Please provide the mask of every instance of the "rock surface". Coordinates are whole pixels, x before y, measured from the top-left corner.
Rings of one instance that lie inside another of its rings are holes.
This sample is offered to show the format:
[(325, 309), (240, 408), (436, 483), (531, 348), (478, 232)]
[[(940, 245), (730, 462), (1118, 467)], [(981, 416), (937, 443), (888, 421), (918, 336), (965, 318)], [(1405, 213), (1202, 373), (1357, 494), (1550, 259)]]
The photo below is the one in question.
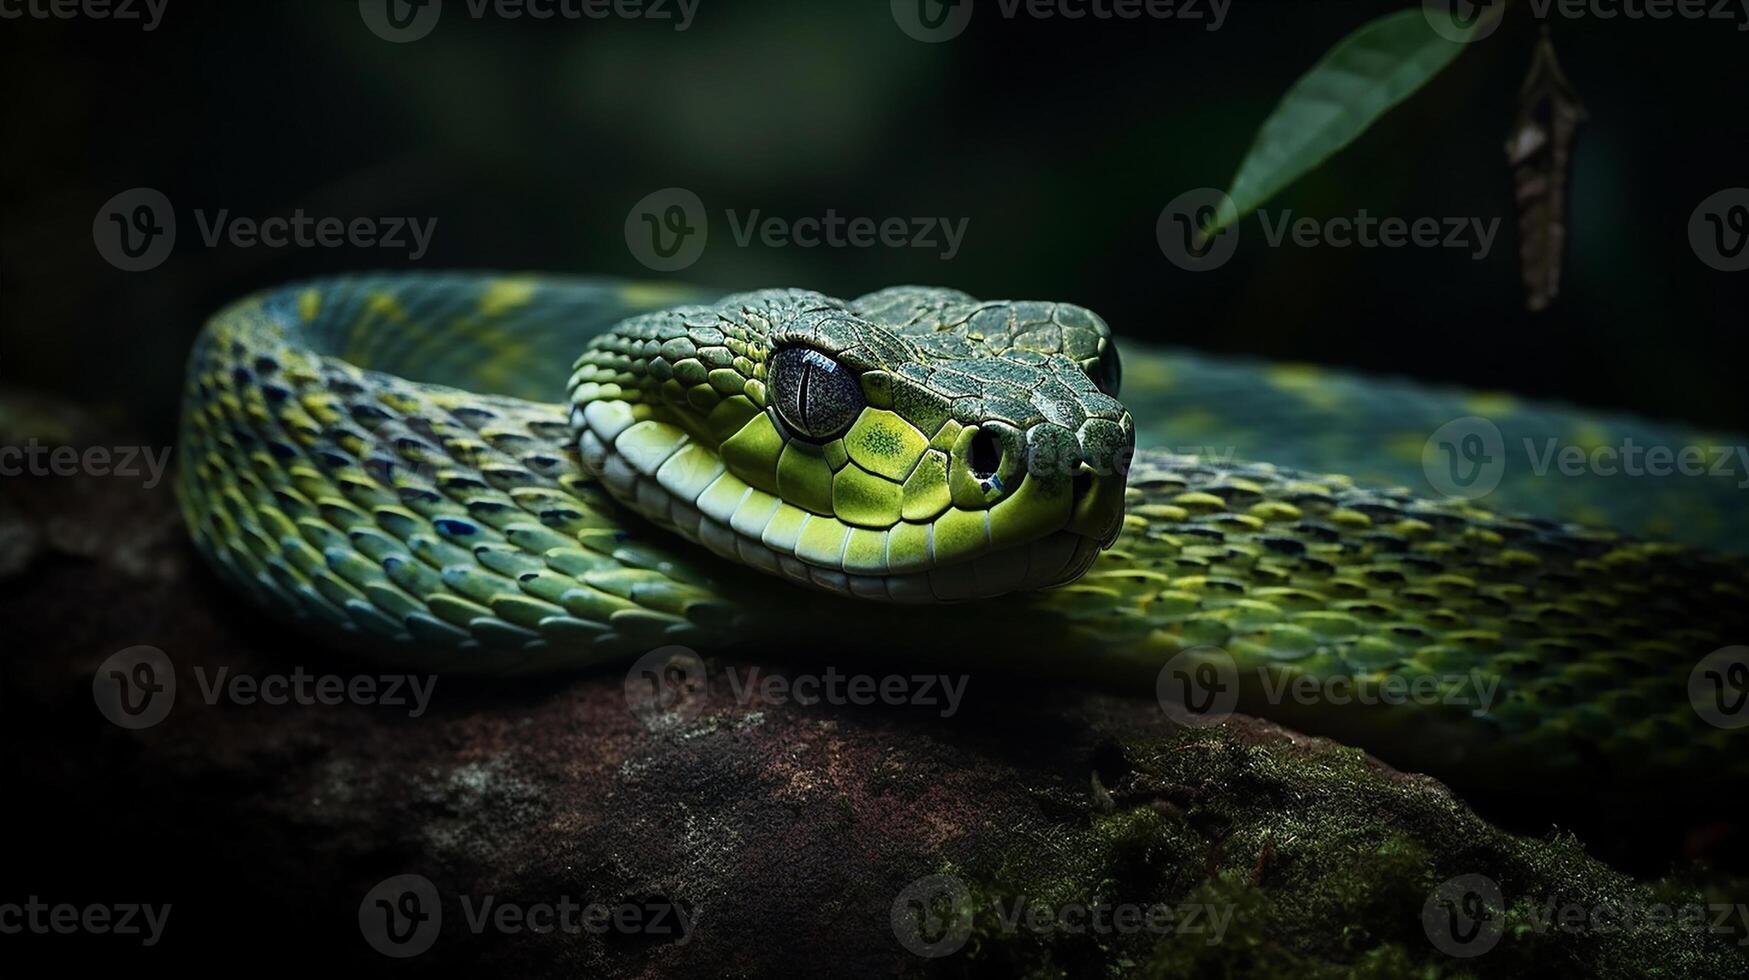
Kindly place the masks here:
[[(1548, 903), (1588, 909), (1707, 901), (1675, 881), (1640, 883), (1587, 857), (1574, 839), (1513, 837), (1480, 820), (1434, 780), (1395, 772), (1351, 749), (1242, 717), (1209, 729), (1176, 728), (1154, 704), (982, 674), (961, 678), (963, 700), (895, 705), (805, 704), (774, 686), (825, 670), (777, 651), (673, 661), (664, 684), (619, 669), (515, 683), (412, 677), (430, 703), (261, 704), (246, 685), (284, 677), (314, 695), (373, 677), (386, 695), (385, 669), (312, 647), (238, 606), (183, 542), (168, 481), (152, 489), (117, 478), (0, 480), (0, 584), (7, 639), (2, 704), (16, 847), (1, 901), (172, 903), (161, 940), (150, 949), (128, 936), (8, 936), (72, 961), (225, 963), (271, 973), (333, 966), (536, 976), (1097, 975), (1462, 976), (1743, 975), (1748, 966), (1733, 937), (1675, 919), (1627, 929), (1538, 926)], [(175, 671), (174, 704), (161, 722), (135, 731), (107, 721), (95, 701), (118, 651), (143, 645), (161, 650)], [(380, 898), (393, 910), (442, 914), (394, 945)], [(548, 905), (577, 930), (547, 927)], [(390, 964), (375, 946), (417, 954)]]

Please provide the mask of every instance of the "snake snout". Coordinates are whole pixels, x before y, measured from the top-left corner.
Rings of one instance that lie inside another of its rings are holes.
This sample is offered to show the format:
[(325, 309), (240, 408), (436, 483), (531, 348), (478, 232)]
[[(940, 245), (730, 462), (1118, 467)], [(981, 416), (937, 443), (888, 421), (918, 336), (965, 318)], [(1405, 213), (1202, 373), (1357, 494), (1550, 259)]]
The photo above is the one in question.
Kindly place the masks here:
[(1069, 529), (1098, 541), (1102, 548), (1111, 546), (1122, 526), (1127, 475), (1134, 453), (1134, 436), (1127, 412), (1119, 423), (1102, 422), (1084, 427), (1078, 438), (1080, 453), (1070, 477), (1072, 499)]
[(1119, 473), (1099, 473), (1089, 464), (1083, 463), (1071, 480), (1072, 492), (1071, 517), (1069, 529), (1099, 542), (1102, 549), (1114, 543), (1121, 526), (1123, 514), (1125, 477)]
[(1134, 448), (1133, 428), (1126, 413), (1115, 420), (1089, 418), (1074, 428), (1051, 422), (1036, 425), (1026, 433), (1023, 454), (1027, 481), (1036, 481), (1046, 494), (1066, 497), (1067, 513), (1062, 528), (1107, 547), (1114, 541), (1122, 523), (1125, 483)]

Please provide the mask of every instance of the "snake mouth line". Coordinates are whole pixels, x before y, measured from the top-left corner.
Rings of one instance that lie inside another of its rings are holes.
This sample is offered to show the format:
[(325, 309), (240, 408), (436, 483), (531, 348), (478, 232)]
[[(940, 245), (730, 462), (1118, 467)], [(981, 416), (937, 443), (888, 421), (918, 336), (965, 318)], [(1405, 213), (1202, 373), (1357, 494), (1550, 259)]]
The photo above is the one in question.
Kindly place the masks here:
[[(832, 517), (803, 510), (743, 482), (709, 449), (678, 427), (648, 420), (634, 423), (617, 412), (572, 410), (571, 420), (585, 468), (640, 515), (703, 546), (717, 555), (813, 588), (845, 596), (902, 603), (937, 603), (991, 598), (1011, 592), (1044, 589), (1076, 580), (1098, 556), (1102, 541), (1067, 529), (1051, 532), (1033, 540), (936, 566), (935, 524), (911, 525), (921, 537), (922, 550), (896, 556), (894, 531), (855, 527)], [(989, 512), (983, 511), (985, 548), (989, 547)], [(620, 437), (637, 428), (634, 440)]]

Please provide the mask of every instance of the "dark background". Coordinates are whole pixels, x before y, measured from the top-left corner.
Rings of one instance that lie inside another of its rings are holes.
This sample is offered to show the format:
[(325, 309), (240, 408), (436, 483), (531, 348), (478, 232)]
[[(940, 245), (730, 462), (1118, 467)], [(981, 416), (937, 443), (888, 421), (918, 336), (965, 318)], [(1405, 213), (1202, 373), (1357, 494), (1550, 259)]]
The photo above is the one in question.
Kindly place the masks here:
[[(666, 22), (473, 20), (452, 0), (433, 35), (409, 45), (388, 44), (365, 28), (354, 0), (171, 0), (158, 30), (101, 21), (0, 20), (0, 390), (32, 389), (74, 398), (164, 446), (172, 440), (184, 356), (203, 319), (238, 296), (291, 279), (413, 264), (392, 250), (203, 247), (193, 212), (438, 219), (425, 269), (476, 267), (648, 277), (623, 241), (625, 215), (647, 193), (676, 185), (697, 191), (714, 219), (709, 248), (680, 278), (726, 288), (797, 284), (847, 296), (903, 280), (955, 286), (977, 295), (1055, 298), (1092, 306), (1126, 337), (1496, 388), (1715, 426), (1749, 429), (1749, 401), (1741, 397), (1749, 275), (1715, 273), (1692, 254), (1685, 227), (1697, 203), (1722, 188), (1749, 185), (1749, 36), (1727, 22), (1578, 21), (1554, 24), (1555, 43), (1591, 114), (1578, 142), (1566, 294), (1548, 313), (1524, 312), (1517, 267), (1511, 180), (1502, 149), (1537, 29), (1523, 10), (1328, 165), (1269, 205), (1303, 214), (1500, 218), (1500, 237), (1486, 262), (1460, 251), (1266, 248), (1254, 217), (1232, 262), (1208, 274), (1180, 272), (1155, 244), (1160, 209), (1185, 189), (1227, 185), (1259, 125), (1292, 82), (1349, 30), (1413, 0), (1236, 0), (1219, 32), (1192, 21), (1005, 21), (983, 0), (967, 32), (947, 44), (920, 44), (897, 29), (886, 0), (701, 0), (695, 25), (679, 34)], [(254, 918), (261, 900), (297, 925), (325, 922), (321, 873), (301, 882), (253, 877), (263, 847), (300, 855), (326, 839), (250, 837), (225, 824), (224, 800), (272, 785), (283, 759), (248, 759), (238, 783), (157, 790), (153, 771), (59, 795), (21, 778), (17, 810), (35, 825), (11, 872), (55, 898), (146, 899), (220, 896), (236, 922), (199, 937), (268, 975), (341, 948), (367, 957), (355, 935), (265, 938)], [(724, 208), (797, 218), (830, 209), (847, 216), (969, 218), (963, 251), (948, 263), (930, 249), (736, 248), (721, 218)], [(143, 185), (166, 193), (178, 213), (178, 250), (154, 271), (126, 274), (105, 262), (92, 242), (93, 217), (114, 194)], [(62, 686), (57, 719), (7, 710), (38, 738), (18, 749), (48, 773), (65, 766), (45, 746), (130, 772), (132, 743), (94, 725), (86, 688)], [(190, 870), (182, 850), (136, 831), (156, 820), (213, 845)], [(107, 652), (118, 647), (67, 622), (66, 649)], [(182, 610), (172, 602), (151, 613), (173, 623)], [(100, 946), (126, 963), (133, 945)], [(132, 608), (92, 619), (134, 622)]]
[[(1193, 186), (1227, 186), (1257, 127), (1292, 81), (1345, 33), (1407, 0), (1235, 2), (1219, 32), (1193, 21), (1004, 20), (986, 0), (959, 39), (924, 45), (899, 31), (887, 3), (702, 1), (690, 31), (665, 22), (474, 20), (453, 0), (433, 34), (413, 44), (388, 44), (366, 29), (352, 0), (230, 3), (171, 0), (160, 28), (85, 20), (0, 20), (0, 76), (7, 93), (0, 175), (0, 386), (45, 389), (124, 413), (141, 432), (170, 439), (183, 355), (204, 317), (245, 292), (297, 277), (413, 264), (395, 250), (203, 246), (193, 211), (357, 217), (408, 215), (439, 221), (422, 268), (475, 267), (653, 276), (630, 255), (621, 232), (629, 208), (652, 190), (681, 185), (699, 193), (714, 219), (704, 258), (677, 277), (721, 287), (803, 285), (846, 296), (903, 280), (955, 286), (978, 295), (1065, 299), (1094, 307), (1125, 336), (1496, 388), (1723, 427), (1749, 428), (1749, 403), (1739, 396), (1749, 278), (1711, 271), (1689, 249), (1685, 227), (1697, 203), (1719, 189), (1748, 184), (1749, 116), (1742, 112), (1749, 37), (1730, 22), (1562, 21), (1553, 26), (1556, 45), (1591, 114), (1578, 145), (1566, 296), (1546, 314), (1522, 309), (1509, 176), (1502, 151), (1536, 30), (1526, 7), (1347, 151), (1271, 204), (1306, 215), (1500, 216), (1500, 238), (1485, 262), (1445, 249), (1266, 249), (1255, 217), (1231, 263), (1204, 275), (1176, 270), (1155, 245), (1155, 221), (1165, 203)], [(721, 217), (725, 208), (774, 214), (970, 218), (962, 253), (946, 263), (931, 249), (736, 248)], [(181, 226), (175, 254), (149, 273), (118, 272), (93, 247), (92, 218), (114, 194), (143, 185), (168, 194)]]

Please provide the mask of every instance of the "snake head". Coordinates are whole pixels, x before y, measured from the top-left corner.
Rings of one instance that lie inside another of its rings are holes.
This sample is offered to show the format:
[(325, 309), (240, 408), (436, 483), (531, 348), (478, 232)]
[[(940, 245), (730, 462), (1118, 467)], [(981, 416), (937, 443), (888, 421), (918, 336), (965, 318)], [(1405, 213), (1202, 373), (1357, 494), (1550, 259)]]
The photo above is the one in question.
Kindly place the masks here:
[(951, 291), (901, 287), (845, 303), (807, 291), (767, 291), (730, 297), (715, 306), (682, 308), (628, 320), (590, 347), (571, 378), (572, 419), (585, 465), (622, 504), (738, 562), (837, 593), (890, 601), (931, 602), (979, 598), (1064, 584), (1080, 576), (1122, 527), (1124, 482), (1135, 440), (1131, 416), (1115, 398), (1118, 363), (1108, 328), (1088, 310), (1056, 303), (981, 303)]

